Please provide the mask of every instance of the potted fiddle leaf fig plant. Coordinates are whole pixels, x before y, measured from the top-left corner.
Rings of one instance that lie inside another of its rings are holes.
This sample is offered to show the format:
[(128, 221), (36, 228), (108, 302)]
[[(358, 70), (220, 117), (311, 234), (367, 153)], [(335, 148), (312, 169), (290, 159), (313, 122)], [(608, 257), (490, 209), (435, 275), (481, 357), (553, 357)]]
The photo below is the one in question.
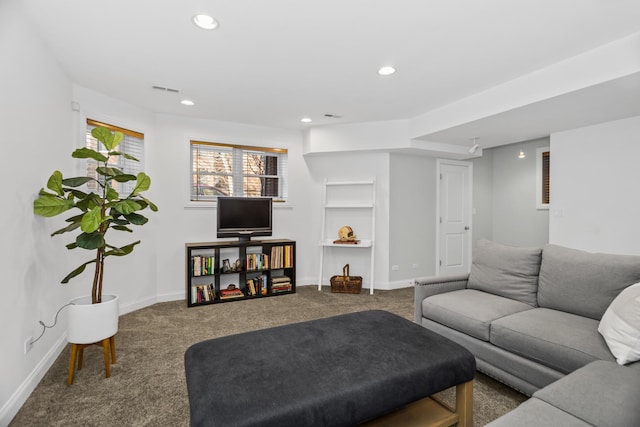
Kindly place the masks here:
[[(125, 256), (131, 253), (140, 242), (139, 240), (120, 247), (107, 243), (106, 234), (111, 230), (129, 233), (133, 231), (131, 226), (142, 226), (149, 220), (139, 212), (148, 208), (152, 211), (157, 211), (157, 206), (140, 194), (150, 188), (151, 180), (143, 171), (135, 175), (125, 173), (113, 164), (119, 156), (134, 161), (139, 161), (134, 157), (117, 149), (124, 137), (121, 132), (113, 132), (105, 127), (96, 127), (90, 133), (104, 146), (104, 151), (98, 151), (85, 147), (76, 149), (71, 156), (78, 159), (93, 159), (97, 161), (96, 176), (87, 176), (64, 178), (60, 171), (54, 171), (47, 183), (47, 189), (41, 189), (33, 206), (34, 214), (45, 217), (53, 217), (69, 212), (65, 227), (53, 232), (51, 236), (72, 232), (78, 233), (74, 241), (66, 245), (69, 250), (78, 248), (94, 251), (95, 256), (72, 271), (61, 282), (65, 283), (84, 272), (87, 266), (94, 264), (94, 268), (91, 295), (73, 300), (70, 310), (68, 329), (68, 341), (72, 343), (94, 343), (116, 334), (118, 318), (117, 295), (105, 295), (103, 300), (103, 283), (105, 259), (111, 256)], [(92, 324), (87, 320), (80, 319), (72, 312), (75, 307), (87, 311), (99, 310), (108, 303), (112, 304), (112, 308), (104, 309), (115, 315), (115, 320), (97, 320), (98, 324)], [(133, 188), (128, 194), (119, 194), (118, 189), (119, 184), (135, 181)], [(92, 183), (88, 188), (94, 187), (95, 191), (86, 190), (83, 186)]]

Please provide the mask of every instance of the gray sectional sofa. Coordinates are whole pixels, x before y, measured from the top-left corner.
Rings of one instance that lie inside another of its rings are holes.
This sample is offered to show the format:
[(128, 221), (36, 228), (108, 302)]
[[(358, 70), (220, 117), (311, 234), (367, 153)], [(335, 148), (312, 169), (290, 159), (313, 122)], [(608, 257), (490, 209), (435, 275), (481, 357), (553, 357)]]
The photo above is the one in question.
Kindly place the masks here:
[(635, 364), (631, 367), (621, 366), (614, 362), (602, 361), (594, 361), (534, 393), (532, 397), (517, 408), (487, 425), (487, 427), (537, 427), (548, 426), (579, 427), (595, 426), (604, 427), (638, 427), (640, 423), (640, 400), (638, 396), (640, 390), (640, 364)]
[[(615, 371), (615, 378), (630, 378), (628, 385), (620, 384), (620, 389), (629, 394), (629, 387), (636, 392), (629, 395), (636, 403), (640, 388), (640, 363), (626, 363), (637, 357), (640, 346), (637, 329), (631, 329), (631, 347), (620, 346), (605, 333), (606, 341), (598, 330), (604, 326), (603, 316), (616, 321), (625, 313), (612, 314), (610, 306), (633, 290), (635, 305), (624, 307), (632, 325), (640, 318), (640, 285), (630, 286), (640, 282), (640, 256), (589, 253), (555, 245), (547, 245), (543, 248), (512, 247), (481, 239), (476, 245), (470, 274), (452, 277), (437, 277), (415, 282), (415, 322), (461, 344), (475, 354), (478, 370), (532, 397), (513, 413), (502, 425), (526, 425), (526, 416), (533, 414), (533, 425), (583, 425), (587, 417), (577, 416), (574, 424), (564, 424), (564, 419), (573, 417), (570, 411), (548, 396), (557, 396), (561, 400), (575, 392), (576, 383), (594, 381), (593, 377)], [(534, 414), (543, 407), (552, 407), (560, 412), (544, 411), (553, 421), (546, 422)], [(607, 392), (605, 388), (591, 397), (592, 401)], [(640, 422), (640, 412), (636, 411), (630, 418)], [(592, 406), (586, 398), (582, 405)], [(633, 366), (624, 368), (619, 363)], [(617, 350), (615, 357), (610, 348)], [(564, 418), (553, 418), (559, 414)], [(624, 290), (625, 294), (616, 298)]]

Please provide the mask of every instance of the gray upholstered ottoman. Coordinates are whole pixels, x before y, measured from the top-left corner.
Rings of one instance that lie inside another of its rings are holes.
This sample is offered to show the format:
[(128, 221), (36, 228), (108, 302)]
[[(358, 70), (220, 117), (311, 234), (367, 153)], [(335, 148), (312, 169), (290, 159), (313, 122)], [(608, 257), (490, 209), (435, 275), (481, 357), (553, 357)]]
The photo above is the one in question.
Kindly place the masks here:
[(471, 425), (471, 400), (472, 380), (475, 374), (475, 358), (465, 348), (412, 322), (391, 313), (376, 310), (355, 313), (288, 325), (209, 340), (192, 345), (185, 353), (185, 365), (192, 426), (351, 426), (377, 418), (449, 387), (458, 386), (458, 412), (452, 420), (463, 425)]

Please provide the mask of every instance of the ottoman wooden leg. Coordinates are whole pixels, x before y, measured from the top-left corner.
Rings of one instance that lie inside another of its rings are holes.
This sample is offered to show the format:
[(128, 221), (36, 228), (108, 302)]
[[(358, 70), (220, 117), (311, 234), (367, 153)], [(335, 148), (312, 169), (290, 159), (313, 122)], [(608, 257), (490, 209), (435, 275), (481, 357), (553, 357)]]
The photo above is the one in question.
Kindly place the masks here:
[(473, 380), (456, 386), (456, 413), (459, 415), (458, 426), (463, 427), (469, 427), (473, 426)]

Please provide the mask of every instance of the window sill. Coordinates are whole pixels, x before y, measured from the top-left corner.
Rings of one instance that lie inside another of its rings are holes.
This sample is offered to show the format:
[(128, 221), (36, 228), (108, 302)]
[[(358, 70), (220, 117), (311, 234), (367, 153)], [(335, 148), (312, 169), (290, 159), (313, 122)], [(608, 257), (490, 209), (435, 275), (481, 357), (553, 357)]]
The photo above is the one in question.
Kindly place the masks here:
[[(198, 202), (190, 201), (185, 204), (184, 209), (214, 209), (217, 207), (217, 203), (212, 201), (210, 202), (204, 202), (206, 201)], [(288, 208), (293, 208), (289, 201), (284, 202), (274, 202), (272, 205), (274, 209)]]

